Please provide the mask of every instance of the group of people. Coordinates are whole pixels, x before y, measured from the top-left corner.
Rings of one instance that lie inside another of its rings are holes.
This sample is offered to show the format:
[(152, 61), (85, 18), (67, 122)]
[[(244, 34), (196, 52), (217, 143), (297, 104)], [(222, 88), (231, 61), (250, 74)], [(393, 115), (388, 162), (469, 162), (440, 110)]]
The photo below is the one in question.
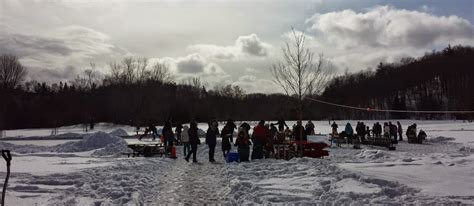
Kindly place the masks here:
[[(215, 162), (215, 151), (218, 137), (222, 138), (221, 150), (224, 157), (226, 157), (232, 149), (232, 146), (237, 147), (240, 161), (248, 161), (251, 159), (257, 159), (268, 158), (274, 153), (273, 148), (273, 143), (284, 141), (288, 136), (291, 140), (300, 141), (307, 141), (307, 135), (313, 135), (315, 127), (310, 120), (304, 127), (301, 121), (298, 121), (291, 130), (282, 118), (278, 122), (269, 124), (262, 120), (253, 128), (253, 132), (250, 134), (251, 127), (248, 123), (244, 122), (238, 127), (232, 119), (228, 119), (223, 128), (219, 130), (219, 125), (217, 121), (213, 120), (208, 123), (208, 128), (205, 135), (205, 143), (209, 149), (209, 162)], [(190, 126), (178, 124), (176, 127), (176, 138), (172, 129), (171, 121), (167, 121), (162, 129), (161, 141), (165, 143), (168, 152), (175, 143), (183, 144), (184, 159), (188, 162), (192, 156), (193, 162), (197, 162), (196, 155), (197, 149), (201, 142), (199, 138), (197, 123), (193, 121)], [(151, 134), (154, 141), (158, 133), (156, 127), (151, 124), (145, 129), (145, 133), (139, 137), (139, 141), (146, 135)], [(234, 132), (237, 131), (236, 139), (234, 143)], [(250, 154), (250, 148), (252, 145), (252, 154)]]
[[(366, 126), (364, 122), (358, 122), (355, 129), (356, 133), (355, 134), (351, 124), (347, 123), (344, 129), (340, 134), (337, 130), (338, 126), (334, 121), (331, 126), (332, 128), (332, 134), (334, 135), (336, 134), (340, 136), (347, 137), (351, 144), (352, 139), (356, 137), (360, 139), (364, 143), (367, 137), (382, 138), (380, 137), (390, 138), (394, 144), (399, 141), (403, 141), (403, 129), (401, 124), (398, 120), (395, 125), (391, 122), (384, 122), (382, 126), (379, 122), (373, 123), (372, 129), (368, 126)], [(416, 124), (413, 124), (407, 128), (406, 135), (409, 138), (413, 137), (417, 137)], [(418, 137), (426, 137), (426, 133), (421, 129)]]

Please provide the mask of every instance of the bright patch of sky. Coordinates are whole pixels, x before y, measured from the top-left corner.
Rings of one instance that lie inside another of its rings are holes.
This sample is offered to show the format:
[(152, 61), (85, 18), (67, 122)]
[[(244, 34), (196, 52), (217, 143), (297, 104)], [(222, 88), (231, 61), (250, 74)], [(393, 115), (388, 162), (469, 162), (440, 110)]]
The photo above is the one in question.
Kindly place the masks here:
[(0, 53), (11, 53), (19, 56), (21, 60), (29, 69), (29, 78), (47, 82), (66, 81), (72, 79), (94, 62), (98, 71), (108, 73), (108, 63), (119, 60), (125, 56), (147, 57), (154, 61), (169, 63), (178, 81), (193, 76), (198, 76), (211, 87), (220, 84), (233, 84), (242, 86), (248, 92), (274, 92), (278, 86), (272, 84), (269, 67), (281, 57), (281, 48), (291, 27), (306, 33), (309, 47), (316, 53), (323, 53), (342, 73), (346, 70), (353, 72), (375, 66), (382, 61), (392, 62), (407, 56), (419, 56), (436, 49), (444, 48), (449, 44), (474, 45), (474, 2), (469, 0), (444, 1), (440, 0), (400, 0), (395, 1), (377, 0), (272, 0), (242, 1), (224, 0), (220, 1), (154, 0), (114, 0), (106, 1), (78, 0), (3, 0), (0, 4)]

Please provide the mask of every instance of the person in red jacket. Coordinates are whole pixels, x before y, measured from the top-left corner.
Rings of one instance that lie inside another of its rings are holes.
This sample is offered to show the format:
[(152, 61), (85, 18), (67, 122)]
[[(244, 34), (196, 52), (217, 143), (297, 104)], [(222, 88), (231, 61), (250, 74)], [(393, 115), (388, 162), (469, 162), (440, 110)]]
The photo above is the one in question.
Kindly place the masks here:
[(262, 159), (263, 157), (263, 147), (265, 144), (266, 137), (268, 132), (268, 129), (263, 125), (265, 125), (265, 121), (261, 120), (255, 128), (254, 128), (252, 136), (252, 141), (254, 144), (252, 154), (252, 159)]

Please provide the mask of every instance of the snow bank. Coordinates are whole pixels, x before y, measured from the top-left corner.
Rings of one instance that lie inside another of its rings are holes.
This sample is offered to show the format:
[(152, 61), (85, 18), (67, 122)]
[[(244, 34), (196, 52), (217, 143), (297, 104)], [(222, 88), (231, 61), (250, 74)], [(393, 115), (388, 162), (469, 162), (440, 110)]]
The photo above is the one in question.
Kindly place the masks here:
[(373, 160), (386, 159), (390, 158), (390, 153), (386, 151), (380, 150), (364, 150), (359, 153), (359, 157), (363, 159)]
[(108, 145), (122, 141), (124, 140), (120, 137), (115, 136), (108, 134), (104, 132), (97, 132), (92, 134), (84, 136), (82, 140), (80, 141), (73, 142), (69, 142), (59, 145), (55, 146), (55, 147), (54, 151), (59, 152), (66, 152), (64, 153), (73, 152), (79, 152), (88, 151), (105, 147)]
[(426, 140), (432, 143), (444, 143), (446, 142), (455, 140), (455, 138), (449, 137), (440, 136), (436, 137), (433, 137)]
[(92, 155), (99, 156), (118, 156), (125, 152), (132, 152), (132, 149), (129, 148), (127, 142), (124, 140), (122, 139), (114, 143), (109, 144), (105, 147), (101, 149), (97, 150), (92, 153)]
[(119, 128), (117, 129), (116, 129), (113, 131), (109, 133), (111, 135), (120, 137), (124, 136), (128, 136), (128, 135), (127, 131), (123, 130), (125, 129)]
[(29, 145), (31, 144), (25, 145), (19, 145), (0, 141), (0, 148), (3, 150), (9, 150), (14, 153), (18, 153), (23, 154), (30, 153), (45, 152), (50, 151), (51, 148), (47, 146)]

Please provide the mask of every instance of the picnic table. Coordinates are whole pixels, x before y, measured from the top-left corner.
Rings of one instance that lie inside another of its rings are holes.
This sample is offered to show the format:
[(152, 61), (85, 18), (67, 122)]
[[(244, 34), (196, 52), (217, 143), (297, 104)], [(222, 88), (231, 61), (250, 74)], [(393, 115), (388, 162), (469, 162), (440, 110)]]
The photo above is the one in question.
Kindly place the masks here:
[(135, 157), (141, 155), (145, 157), (149, 157), (157, 155), (164, 156), (162, 155), (166, 154), (166, 149), (164, 144), (162, 143), (133, 143), (135, 144), (130, 144), (127, 146), (133, 150), (133, 152), (124, 153), (124, 155)]
[(368, 145), (378, 146), (385, 147), (386, 147), (390, 150), (394, 150), (396, 149), (394, 145), (393, 147), (392, 139), (388, 137), (384, 137), (383, 136), (379, 137), (368, 137), (366, 141), (364, 142)]
[(275, 157), (278, 159), (284, 159), (288, 160), (295, 157), (305, 157), (320, 158), (329, 155), (328, 151), (322, 149), (328, 146), (326, 143), (319, 142), (301, 141), (288, 141), (286, 142), (274, 143)]

